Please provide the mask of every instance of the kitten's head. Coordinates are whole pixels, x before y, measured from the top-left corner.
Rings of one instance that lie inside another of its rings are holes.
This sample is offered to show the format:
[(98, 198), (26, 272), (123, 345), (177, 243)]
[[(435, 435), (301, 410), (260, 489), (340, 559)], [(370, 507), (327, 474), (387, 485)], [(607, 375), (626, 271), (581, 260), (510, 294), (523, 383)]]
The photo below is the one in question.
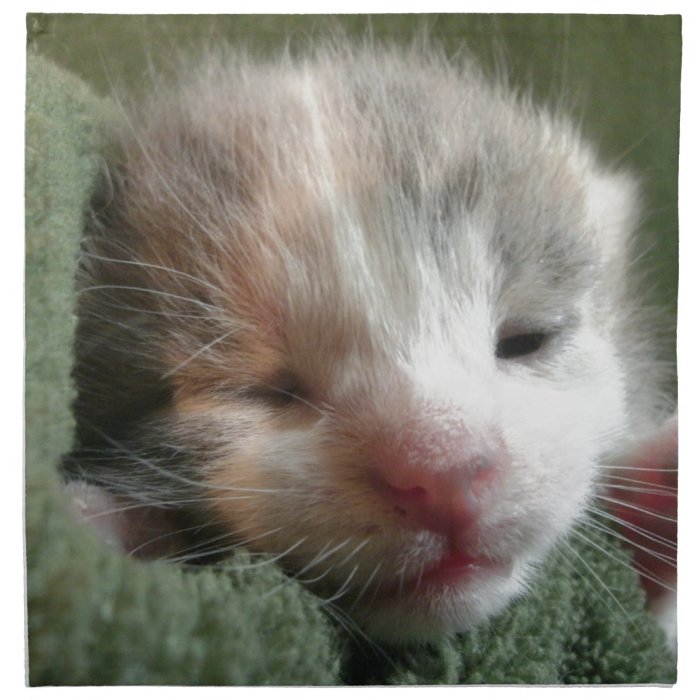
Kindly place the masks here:
[(351, 611), (374, 636), (391, 639), (424, 638), (467, 627), (500, 609), (523, 588), (534, 566), (583, 512), (592, 492), (594, 465), (627, 423), (629, 367), (620, 356), (629, 310), (625, 278), (627, 238), (634, 222), (635, 188), (626, 177), (604, 172), (565, 121), (549, 116), (488, 82), (470, 64), (458, 69), (431, 55), (339, 53), (271, 66), (212, 60), (182, 90), (157, 96), (127, 122), (83, 257), (77, 375), (80, 392), (76, 406), (84, 453), (106, 446), (116, 468), (103, 459), (105, 483), (176, 505), (195, 489), (203, 517), (255, 550), (281, 555), (281, 563), (334, 603)]

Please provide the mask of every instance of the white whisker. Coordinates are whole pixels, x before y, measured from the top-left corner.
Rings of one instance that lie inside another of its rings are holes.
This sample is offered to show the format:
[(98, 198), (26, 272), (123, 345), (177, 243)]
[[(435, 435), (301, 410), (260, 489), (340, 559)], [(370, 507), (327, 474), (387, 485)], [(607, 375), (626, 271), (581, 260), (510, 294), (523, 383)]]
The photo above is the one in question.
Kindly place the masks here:
[(624, 485), (607, 483), (606, 485), (606, 489), (613, 489), (617, 491), (622, 491), (630, 493), (634, 493), (651, 495), (672, 496), (677, 492), (671, 489), (655, 488), (650, 487), (648, 488)]
[(598, 495), (598, 499), (619, 505), (655, 518), (666, 521), (675, 523), (677, 522), (677, 518), (664, 515), (641, 507), (622, 500), (603, 495)]
[[(593, 590), (599, 598), (610, 610), (614, 612), (607, 600), (612, 600), (625, 617), (633, 626), (637, 627), (636, 623), (632, 619), (628, 612), (618, 599), (596, 572), (576, 550), (568, 541), (564, 540), (561, 543), (585, 568), (588, 572), (598, 583), (606, 595), (602, 595), (599, 591)], [(583, 540), (599, 549), (606, 554), (610, 554), (583, 535), (578, 530), (574, 530), (572, 534), (579, 537)]]
[(111, 263), (130, 265), (166, 272), (201, 285), (206, 287), (218, 294), (223, 294), (220, 289), (206, 280), (167, 266), (130, 259), (123, 259), (113, 258), (89, 252), (84, 252), (81, 254), (85, 257)]
[(349, 607), (349, 612), (352, 612), (361, 600), (368, 589), (374, 578), (378, 573), (381, 568), (382, 561), (378, 561), (371, 574), (366, 580), (364, 584), (356, 596), (353, 604)]
[[(607, 519), (636, 533), (643, 536), (651, 541), (661, 544), (676, 550), (676, 542), (670, 539), (633, 524), (622, 518), (616, 516), (603, 509), (597, 509), (590, 506), (589, 510), (600, 517)], [(615, 531), (612, 527), (610, 531)]]
[(587, 524), (592, 528), (613, 536), (620, 541), (628, 544), (635, 549), (646, 552), (660, 561), (675, 567), (676, 563), (674, 558), (668, 555), (663, 554), (631, 540), (612, 528), (606, 526), (593, 520), (589, 519)]
[(195, 359), (207, 351), (233, 334), (236, 331), (229, 331), (203, 346), (185, 360), (163, 374), (161, 379), (166, 379), (175, 374), (186, 366)]
[(604, 484), (608, 484), (612, 481), (619, 482), (626, 484), (632, 484), (639, 485), (643, 487), (650, 487), (657, 488), (671, 494), (677, 494), (677, 487), (675, 486), (663, 484), (658, 484), (640, 479), (635, 479), (614, 474), (605, 476)]
[(358, 570), (359, 566), (360, 565), (356, 565), (351, 571), (350, 573), (338, 590), (332, 597), (325, 599), (325, 603), (329, 604), (339, 599), (344, 596), (347, 592), (351, 584), (351, 582)]
[(291, 545), (284, 551), (271, 556), (269, 555), (259, 555), (268, 557), (260, 561), (254, 563), (242, 565), (237, 565), (225, 567), (226, 570), (238, 571), (255, 569), (270, 565), (280, 561), (287, 556), (293, 551), (299, 548), (308, 538), (308, 536), (304, 536)]
[(205, 309), (219, 313), (220, 309), (212, 304), (196, 299), (179, 295), (161, 290), (151, 288), (112, 284), (104, 284), (102, 285), (95, 285), (83, 287), (78, 290), (79, 294), (95, 291), (112, 290), (129, 291), (133, 292), (151, 294), (174, 300), (193, 304)]
[(615, 471), (622, 470), (628, 471), (645, 472), (658, 473), (660, 472), (673, 474), (678, 472), (678, 468), (654, 467), (639, 467), (619, 465), (598, 465), (599, 469)]

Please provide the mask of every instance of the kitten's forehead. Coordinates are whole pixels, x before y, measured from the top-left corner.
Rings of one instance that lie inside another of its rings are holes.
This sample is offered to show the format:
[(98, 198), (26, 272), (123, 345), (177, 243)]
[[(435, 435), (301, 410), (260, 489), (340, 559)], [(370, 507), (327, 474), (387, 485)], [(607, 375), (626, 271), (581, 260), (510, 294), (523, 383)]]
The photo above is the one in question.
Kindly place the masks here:
[[(406, 65), (386, 56), (334, 62), (330, 71), (322, 63), (283, 66), (271, 73), (252, 70), (243, 82), (213, 71), (214, 83), (205, 83), (153, 123), (143, 139), (132, 147), (131, 195), (139, 230), (161, 230), (166, 247), (172, 247), (174, 221), (186, 242), (183, 259), (171, 263), (199, 276), (208, 275), (229, 297), (222, 302), (239, 319), (251, 319), (266, 330), (317, 337), (319, 352), (336, 353), (340, 347), (392, 346), (396, 352), (429, 325), (437, 332), (457, 319), (468, 325), (497, 327), (500, 322), (534, 313), (556, 313), (563, 304), (572, 305), (592, 286), (597, 255), (586, 217), (584, 177), (587, 165), (571, 132), (467, 69), (460, 72), (429, 64)], [(206, 255), (192, 256), (189, 229), (201, 228), (198, 246)], [(164, 174), (153, 170), (153, 162), (174, 166)]]
[[(390, 302), (419, 309), (421, 296), (474, 299), (486, 295), (494, 304), (509, 295), (557, 305), (557, 296), (570, 300), (592, 284), (596, 253), (586, 219), (584, 186), (566, 133), (552, 136), (552, 125), (539, 115), (518, 109), (511, 99), (489, 90), (475, 77), (471, 83), (435, 76), (434, 82), (387, 80), (385, 76), (362, 91), (356, 86), (330, 85), (306, 75), (297, 105), (304, 138), (295, 144), (298, 160), (285, 182), (295, 179), (308, 208), (301, 236), (328, 238), (332, 245), (321, 247), (335, 259), (336, 270), (328, 259), (313, 261), (313, 265), (327, 265), (325, 278), (337, 287), (363, 285), (366, 300), (375, 292), (377, 304)], [(334, 295), (329, 288), (330, 299), (354, 298), (349, 290)]]

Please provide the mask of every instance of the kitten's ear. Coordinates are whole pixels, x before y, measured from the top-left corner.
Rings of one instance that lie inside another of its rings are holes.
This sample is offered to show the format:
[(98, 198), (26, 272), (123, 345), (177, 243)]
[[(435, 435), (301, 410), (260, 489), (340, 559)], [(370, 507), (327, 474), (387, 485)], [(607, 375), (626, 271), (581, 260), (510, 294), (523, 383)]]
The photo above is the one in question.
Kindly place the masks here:
[(595, 172), (589, 180), (586, 189), (586, 205), (589, 224), (596, 234), (603, 252), (604, 265), (625, 264), (627, 260), (628, 244), (639, 222), (640, 197), (638, 184), (635, 178), (626, 173), (604, 172)]

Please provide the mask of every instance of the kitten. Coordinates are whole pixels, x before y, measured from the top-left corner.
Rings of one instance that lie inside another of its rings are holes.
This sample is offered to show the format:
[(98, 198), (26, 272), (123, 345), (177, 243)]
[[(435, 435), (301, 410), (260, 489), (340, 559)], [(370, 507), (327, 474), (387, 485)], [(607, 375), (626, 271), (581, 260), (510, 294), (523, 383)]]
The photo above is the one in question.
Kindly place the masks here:
[(347, 609), (374, 638), (408, 642), (464, 629), (489, 617), (523, 592), (537, 565), (588, 511), (604, 473), (600, 461), (658, 423), (663, 405), (659, 367), (628, 269), (640, 202), (631, 175), (607, 169), (564, 116), (547, 112), (486, 77), (468, 58), (452, 63), (433, 51), (324, 47), (311, 56), (258, 63), (240, 55), (215, 52), (126, 112), (114, 141), (105, 182), (95, 197), (80, 264), (76, 378), (77, 444), (65, 470), (85, 483), (87, 510), (95, 494), (127, 506), (115, 531), (127, 550), (149, 547), (174, 556), (192, 536), (204, 557), (239, 542), (255, 552), (270, 553), (314, 590)]

